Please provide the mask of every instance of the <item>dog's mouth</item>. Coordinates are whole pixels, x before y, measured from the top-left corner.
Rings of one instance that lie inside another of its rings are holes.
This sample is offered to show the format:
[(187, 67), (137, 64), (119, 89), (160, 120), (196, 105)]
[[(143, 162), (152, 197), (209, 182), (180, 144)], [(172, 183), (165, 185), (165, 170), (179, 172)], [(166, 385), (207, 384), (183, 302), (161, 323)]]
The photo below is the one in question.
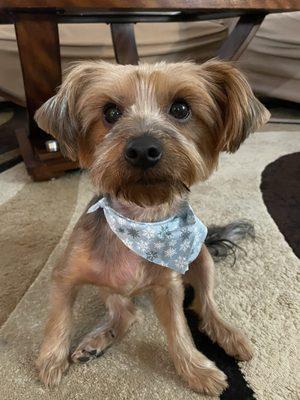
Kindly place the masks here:
[(180, 181), (171, 181), (167, 179), (159, 178), (155, 178), (157, 179), (142, 177), (137, 180), (127, 183), (119, 187), (115, 194), (117, 198), (118, 197), (122, 197), (138, 205), (149, 206), (162, 204), (168, 202), (172, 202), (172, 200), (176, 194), (183, 194), (189, 192), (189, 188), (184, 182)]
[(190, 190), (188, 186), (182, 181), (178, 180), (174, 181), (171, 182), (165, 179), (157, 179), (153, 180), (145, 179), (142, 178), (135, 183), (138, 185), (140, 185), (151, 188), (153, 187), (157, 188), (160, 186), (166, 186), (166, 187), (170, 186), (177, 187), (181, 187), (182, 189), (182, 191), (190, 192)]
[(171, 182), (166, 179), (151, 179), (143, 177), (139, 179), (127, 182), (121, 185), (118, 189), (116, 194), (117, 196), (122, 194), (125, 192), (132, 191), (136, 192), (141, 191), (145, 193), (154, 189), (158, 191), (160, 187), (164, 187), (166, 189), (170, 187), (171, 186)]
[(176, 187), (182, 187), (183, 189), (184, 190), (189, 192), (190, 190), (189, 188), (183, 181), (179, 180), (173, 180), (165, 178), (154, 178), (142, 177), (137, 180), (128, 184), (138, 187), (140, 186), (151, 189), (153, 187), (160, 188), (158, 187), (163, 186), (166, 188), (171, 187), (169, 188)]
[(162, 184), (169, 184), (168, 180), (164, 179), (155, 179), (141, 178), (135, 182), (138, 185), (150, 186), (154, 186)]

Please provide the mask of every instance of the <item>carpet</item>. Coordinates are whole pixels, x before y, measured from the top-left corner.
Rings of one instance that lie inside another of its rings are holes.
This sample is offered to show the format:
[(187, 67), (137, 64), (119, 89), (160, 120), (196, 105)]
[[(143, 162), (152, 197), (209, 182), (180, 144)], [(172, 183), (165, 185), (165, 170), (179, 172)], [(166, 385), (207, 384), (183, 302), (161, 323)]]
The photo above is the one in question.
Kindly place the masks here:
[[(46, 315), (50, 273), (66, 244), (72, 228), (93, 192), (86, 173), (75, 172), (50, 182), (34, 183), (29, 180), (22, 163), (0, 174), (0, 227), (1, 254), (0, 305), (1, 317), (4, 322), (0, 331), (0, 369), (1, 395), (4, 400), (71, 399), (91, 400), (97, 398), (111, 400), (134, 399), (168, 399), (203, 400), (208, 398), (191, 391), (177, 375), (168, 354), (165, 338), (146, 296), (136, 300), (145, 313), (141, 324), (134, 325), (127, 336), (118, 344), (109, 349), (104, 356), (86, 365), (72, 365), (61, 386), (53, 391), (44, 388), (37, 380), (34, 364)], [(262, 173), (268, 165), (284, 155), (300, 151), (300, 132), (265, 132), (252, 135), (235, 155), (222, 155), (218, 170), (209, 181), (194, 187), (191, 196), (192, 205), (205, 224), (221, 224), (241, 218), (253, 220), (257, 234), (256, 240), (243, 242), (243, 251), (238, 251), (236, 265), (229, 259), (217, 264), (216, 300), (224, 318), (246, 331), (255, 349), (255, 356), (250, 363), (237, 363), (195, 330), (195, 317), (186, 312), (197, 346), (214, 360), (229, 375), (230, 388), (221, 396), (221, 400), (295, 400), (299, 398), (299, 358), (297, 354), (300, 309), (299, 288), (297, 277), (300, 263), (269, 213), (260, 190)], [(75, 305), (75, 321), (73, 345), (105, 315), (94, 288), (84, 287)]]

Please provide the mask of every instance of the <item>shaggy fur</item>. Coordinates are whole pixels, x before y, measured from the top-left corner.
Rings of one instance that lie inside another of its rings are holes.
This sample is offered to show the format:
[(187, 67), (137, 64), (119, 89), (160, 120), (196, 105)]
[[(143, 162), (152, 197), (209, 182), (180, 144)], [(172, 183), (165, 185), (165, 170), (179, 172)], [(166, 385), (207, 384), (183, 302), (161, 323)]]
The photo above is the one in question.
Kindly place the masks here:
[[(175, 214), (187, 197), (189, 189), (194, 183), (206, 180), (216, 167), (220, 151), (235, 152), (248, 135), (268, 120), (270, 114), (255, 97), (243, 75), (230, 64), (217, 61), (210, 61), (200, 66), (190, 63), (123, 66), (99, 62), (83, 62), (74, 67), (55, 96), (48, 100), (36, 113), (36, 121), (41, 128), (50, 133), (59, 141), (62, 152), (88, 169), (97, 192), (110, 194), (113, 208), (129, 218), (139, 221), (157, 221)], [(201, 316), (201, 328), (229, 354), (245, 361), (252, 357), (251, 347), (244, 335), (221, 319), (213, 299), (214, 273), (213, 261), (205, 244), (184, 277), (167, 268), (148, 262), (129, 250), (108, 227), (102, 209), (90, 214), (84, 213), (75, 227), (64, 255), (53, 272), (50, 314), (37, 363), (40, 379), (49, 387), (57, 385), (68, 367), (72, 324), (72, 308), (78, 288), (84, 284), (98, 285), (100, 296), (108, 308), (108, 318), (83, 339), (71, 356), (72, 362), (87, 362), (102, 354), (108, 346), (120, 339), (138, 318), (138, 312), (129, 297), (146, 291), (150, 293), (156, 313), (166, 333), (170, 353), (177, 371), (192, 389), (215, 396), (227, 388), (226, 376), (209, 360), (195, 348), (183, 312), (184, 284), (192, 284), (196, 293), (194, 307)], [(130, 140), (146, 134), (156, 139), (162, 147), (162, 157), (153, 167), (145, 169), (132, 166), (123, 154)], [(175, 101), (183, 102), (190, 108), (187, 118), (177, 119), (170, 112)], [(120, 117), (113, 123), (107, 121), (106, 111), (109, 104), (117, 107)], [(232, 242), (243, 230), (235, 228), (224, 231), (217, 241), (228, 238)]]

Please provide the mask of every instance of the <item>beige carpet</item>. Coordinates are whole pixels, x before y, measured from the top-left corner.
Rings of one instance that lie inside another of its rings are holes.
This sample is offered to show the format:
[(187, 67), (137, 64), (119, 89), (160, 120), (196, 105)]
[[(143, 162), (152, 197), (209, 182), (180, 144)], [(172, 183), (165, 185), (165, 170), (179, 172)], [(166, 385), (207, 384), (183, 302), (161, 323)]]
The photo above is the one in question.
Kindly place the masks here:
[[(33, 364), (41, 338), (41, 328), (46, 317), (47, 297), (50, 271), (64, 248), (72, 227), (92, 194), (91, 188), (86, 175), (77, 173), (69, 174), (58, 180), (39, 184), (30, 182), (24, 171), (24, 165), (20, 164), (0, 175), (0, 243), (1, 247), (0, 290), (0, 316), (3, 322), (9, 315), (0, 332), (0, 397), (6, 400), (71, 399), (93, 400), (98, 399), (117, 400), (124, 399), (171, 399), (200, 400), (206, 398), (189, 390), (176, 374), (167, 351), (164, 336), (145, 297), (138, 300), (145, 311), (144, 321), (139, 325), (135, 325), (123, 341), (109, 350), (104, 356), (89, 364), (72, 366), (60, 387), (52, 392), (43, 388), (37, 380)], [(300, 313), (299, 286), (297, 276), (299, 261), (285, 241), (266, 209), (259, 189), (261, 173), (265, 166), (282, 155), (300, 150), (300, 132), (266, 132), (253, 135), (236, 154), (223, 156), (218, 170), (209, 182), (195, 187), (191, 196), (193, 205), (198, 214), (207, 224), (222, 223), (246, 217), (254, 222), (257, 233), (257, 241), (244, 243), (247, 255), (239, 251), (236, 265), (231, 268), (228, 261), (218, 264), (216, 298), (224, 317), (244, 329), (250, 338), (255, 349), (255, 358), (249, 363), (239, 363), (246, 379), (259, 400), (295, 400), (299, 398), (299, 358), (295, 347), (300, 330), (299, 317)], [(76, 323), (74, 343), (103, 316), (104, 311), (98, 300), (96, 292), (91, 288), (85, 288), (78, 300), (75, 313)]]

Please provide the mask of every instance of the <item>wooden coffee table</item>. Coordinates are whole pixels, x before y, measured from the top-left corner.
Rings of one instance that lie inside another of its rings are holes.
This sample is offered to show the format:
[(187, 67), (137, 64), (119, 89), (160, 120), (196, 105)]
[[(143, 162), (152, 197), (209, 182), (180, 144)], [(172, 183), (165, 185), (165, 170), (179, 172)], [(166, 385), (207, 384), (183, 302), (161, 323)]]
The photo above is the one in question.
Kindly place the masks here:
[(22, 69), (27, 108), (29, 116), (29, 128), (16, 132), (20, 147), (21, 153), (29, 173), (35, 181), (46, 180), (61, 175), (64, 171), (79, 167), (76, 163), (62, 157), (61, 153), (47, 153), (45, 147), (45, 141), (50, 139), (49, 135), (38, 128), (33, 118), (36, 109), (52, 95), (61, 82), (61, 66), (58, 27), (57, 23), (109, 23), (111, 27), (112, 40), (117, 62), (123, 64), (138, 64), (138, 56), (133, 27), (135, 23), (189, 21), (195, 21), (234, 17), (240, 17), (238, 22), (233, 31), (223, 43), (216, 55), (221, 59), (232, 60), (238, 59), (249, 43), (265, 17), (269, 13), (300, 10), (300, 0), (142, 0), (4, 0), (0, 0), (0, 23), (10, 23), (15, 25), (19, 53)]

